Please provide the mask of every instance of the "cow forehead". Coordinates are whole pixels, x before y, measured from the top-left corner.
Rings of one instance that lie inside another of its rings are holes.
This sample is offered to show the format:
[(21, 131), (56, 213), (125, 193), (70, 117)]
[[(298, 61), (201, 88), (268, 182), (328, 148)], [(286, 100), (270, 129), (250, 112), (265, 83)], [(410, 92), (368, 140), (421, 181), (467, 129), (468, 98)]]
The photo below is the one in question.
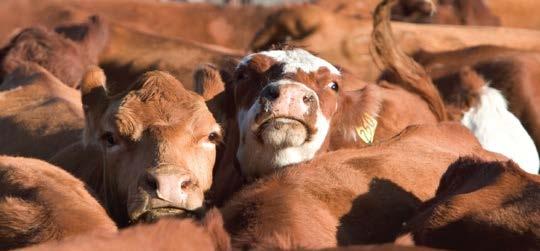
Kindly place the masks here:
[(283, 64), (283, 73), (296, 73), (300, 69), (307, 73), (314, 72), (318, 71), (321, 67), (325, 67), (333, 74), (337, 75), (341, 75), (340, 71), (334, 66), (325, 60), (315, 56), (305, 50), (301, 49), (295, 49), (291, 50), (274, 50), (264, 51), (248, 55), (249, 56), (244, 57), (240, 63), (240, 65), (244, 65), (248, 64), (253, 57), (257, 55), (263, 55), (273, 59), (277, 62)]

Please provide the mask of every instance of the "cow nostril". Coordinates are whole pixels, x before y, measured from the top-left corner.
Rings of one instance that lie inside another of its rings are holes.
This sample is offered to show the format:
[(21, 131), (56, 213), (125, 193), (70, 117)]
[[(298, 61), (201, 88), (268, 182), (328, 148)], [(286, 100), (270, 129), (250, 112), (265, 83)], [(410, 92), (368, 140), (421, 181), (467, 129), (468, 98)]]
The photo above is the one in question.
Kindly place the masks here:
[(314, 102), (315, 99), (313, 95), (305, 95), (303, 98), (303, 102), (307, 104)]
[(153, 175), (150, 174), (146, 176), (146, 182), (148, 186), (151, 190), (157, 190), (158, 187), (157, 182), (157, 181)]
[(188, 189), (192, 184), (191, 180), (184, 180), (186, 181), (182, 181), (181, 184), (181, 189), (184, 190)]

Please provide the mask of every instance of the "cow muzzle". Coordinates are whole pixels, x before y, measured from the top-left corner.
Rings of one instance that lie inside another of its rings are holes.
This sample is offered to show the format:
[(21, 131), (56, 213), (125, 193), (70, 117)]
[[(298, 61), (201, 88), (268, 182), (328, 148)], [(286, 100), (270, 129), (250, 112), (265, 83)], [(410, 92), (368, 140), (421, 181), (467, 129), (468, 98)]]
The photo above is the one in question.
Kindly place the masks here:
[(260, 108), (251, 129), (254, 131), (260, 141), (264, 144), (272, 145), (277, 148), (281, 148), (301, 145), (310, 140), (311, 136), (316, 132), (316, 118), (319, 107), (319, 101), (316, 93), (301, 83), (280, 81), (269, 85), (264, 88), (261, 93), (258, 100)]
[(162, 217), (170, 216), (181, 217), (197, 217), (204, 208), (204, 196), (203, 191), (199, 187), (195, 176), (187, 170), (170, 165), (155, 168), (148, 172), (141, 178), (140, 185), (142, 192), (142, 202), (138, 209), (131, 213), (130, 218), (134, 221), (152, 222)]

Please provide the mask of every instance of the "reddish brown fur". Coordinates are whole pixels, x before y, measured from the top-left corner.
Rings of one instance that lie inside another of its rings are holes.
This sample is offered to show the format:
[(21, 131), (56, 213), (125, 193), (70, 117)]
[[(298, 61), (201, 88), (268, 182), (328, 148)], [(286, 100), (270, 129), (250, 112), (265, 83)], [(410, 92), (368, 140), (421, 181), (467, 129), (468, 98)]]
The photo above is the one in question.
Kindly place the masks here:
[(446, 120), (446, 112), (444, 104), (436, 88), (424, 69), (413, 60), (406, 55), (399, 46), (397, 46), (393, 36), (389, 18), (391, 5), (397, 1), (384, 0), (376, 9), (374, 16), (374, 26), (372, 36), (372, 48), (375, 52), (374, 56), (374, 60), (392, 72), (399, 77), (396, 83), (402, 86), (407, 90), (417, 94), (428, 103), (432, 111), (440, 121)]
[(82, 107), (80, 101), (80, 93), (62, 83), (49, 72), (42, 67), (33, 63), (24, 62), (7, 76), (0, 88), (0, 153), (5, 154), (47, 159), (66, 146), (79, 140), (82, 128), (84, 127)]
[[(500, 19), (491, 12), (489, 8), (484, 2), (484, 0), (439, 0), (435, 11), (427, 2), (423, 0), (400, 0), (400, 3), (393, 8), (392, 13), (392, 19), (394, 20), (421, 23), (448, 24), (461, 25), (473, 25), (498, 26), (501, 24)], [(436, 13), (432, 16), (431, 14), (432, 10)]]
[(443, 124), (436, 126), (421, 126), (411, 127), (389, 141), (359, 150), (342, 150), (322, 155), (307, 163), (282, 170), (245, 188), (222, 208), (226, 227), (232, 236), (234, 246), (238, 248), (320, 248), (344, 245), (389, 242), (394, 240), (400, 232), (402, 223), (412, 216), (421, 203), (433, 195), (439, 179), (448, 165), (463, 155), (475, 155), (488, 159), (507, 159), (501, 156), (484, 151), (474, 137), (467, 129), (457, 124)]
[(231, 250), (230, 241), (229, 236), (223, 228), (223, 224), (221, 215), (217, 209), (212, 209), (202, 221), (202, 225), (192, 220), (163, 219), (154, 224), (148, 225), (138, 225), (124, 230), (115, 235), (92, 235), (82, 236), (65, 241), (49, 243), (32, 247), (25, 250), (89, 250), (162, 250), (208, 250), (227, 251)]
[[(267, 49), (275, 42), (291, 44), (307, 48), (332, 63), (347, 69), (361, 79), (368, 81), (375, 81), (380, 74), (380, 70), (372, 61), (369, 49), (371, 39), (370, 34), (373, 25), (369, 19), (356, 19), (333, 14), (329, 9), (318, 8), (314, 5), (308, 8), (301, 6), (293, 6), (276, 11), (286, 13), (280, 16), (276, 14), (272, 20), (269, 19), (267, 23), (253, 40), (252, 49), (257, 50)], [(409, 54), (420, 49), (431, 51), (439, 51), (459, 49), (465, 47), (486, 44), (533, 50), (540, 50), (540, 44), (537, 39), (540, 35), (539, 31), (493, 27), (481, 27), (438, 25), (419, 25), (407, 23), (397, 22), (392, 25), (397, 43)], [(303, 32), (302, 27), (308, 27), (310, 32)], [(513, 7), (518, 8), (510, 4), (504, 3)], [(524, 10), (529, 7), (520, 7)]]
[(88, 65), (96, 64), (100, 53), (108, 39), (108, 33), (106, 25), (97, 16), (93, 16), (84, 24), (57, 27), (57, 31), (66, 36), (64, 36), (41, 27), (27, 28), (12, 38), (8, 45), (1, 49), (0, 58), (2, 66), (0, 73), (0, 77), (10, 73), (22, 62), (28, 61), (36, 63), (43, 67), (50, 72), (65, 84), (71, 87), (77, 87)]
[(44, 2), (37, 2), (26, 0), (5, 0), (0, 3), (0, 15), (5, 22), (0, 29), (0, 43), (4, 43), (3, 38), (12, 33), (15, 28), (41, 24), (47, 27), (53, 27), (61, 23), (81, 20), (81, 13), (85, 15), (92, 14), (97, 14), (113, 23), (122, 24), (130, 28), (144, 32), (172, 38), (184, 38), (199, 42), (218, 45), (238, 49), (246, 49), (248, 43), (256, 29), (263, 24), (264, 19), (275, 9), (255, 6), (230, 7), (204, 3), (168, 3), (155, 1), (127, 0), (114, 1), (102, 0), (80, 0), (74, 1), (52, 0)]
[[(394, 47), (392, 38), (387, 36), (390, 31), (386, 26), (377, 26), (378, 35), (384, 34), (386, 39), (378, 42), (379, 52), (391, 50), (395, 53), (382, 55), (388, 63), (400, 71), (407, 80), (404, 85), (408, 86), (416, 92), (407, 92), (401, 88), (385, 84), (377, 85), (364, 85), (362, 89), (354, 91), (337, 91), (337, 98), (321, 89), (321, 84), (325, 84), (331, 81), (336, 81), (342, 86), (346, 86), (351, 83), (341, 83), (341, 78), (326, 74), (323, 69), (315, 73), (306, 74), (301, 71), (284, 77), (300, 81), (316, 91), (321, 98), (320, 104), (326, 117), (332, 121), (330, 131), (323, 146), (319, 149), (319, 153), (343, 148), (356, 147), (363, 147), (368, 145), (357, 137), (355, 129), (363, 126), (362, 115), (366, 113), (377, 118), (379, 124), (375, 133), (375, 142), (379, 142), (393, 137), (409, 125), (434, 123), (444, 118), (446, 113), (437, 91), (433, 86), (429, 78), (423, 70)], [(218, 204), (222, 202), (244, 183), (244, 179), (239, 172), (240, 168), (235, 156), (239, 144), (236, 114), (241, 109), (246, 109), (255, 101), (261, 90), (269, 81), (279, 78), (281, 73), (281, 66), (272, 59), (263, 55), (254, 55), (247, 65), (242, 65), (237, 69), (232, 77), (227, 77), (225, 91), (212, 101), (222, 104), (223, 110), (214, 112), (222, 116), (227, 116), (225, 127), (229, 135), (225, 141), (226, 148), (222, 154), (224, 161), (215, 170), (214, 178), (216, 182), (213, 188), (215, 199)], [(388, 15), (385, 20), (378, 16), (380, 21), (388, 22)], [(412, 66), (416, 67), (414, 72), (407, 68)], [(426, 103), (422, 98), (431, 101)], [(212, 76), (220, 76), (216, 73)]]
[(116, 226), (101, 206), (87, 191), (83, 183), (59, 168), (35, 159), (1, 156), (0, 161), (0, 184), (1, 190), (0, 195), (0, 250), (17, 248), (53, 240), (60, 240), (82, 234), (101, 233), (112, 233), (116, 231)]
[[(158, 177), (159, 172), (166, 169), (168, 173), (188, 176), (189, 185), (182, 189), (189, 196), (184, 205), (172, 204), (168, 206), (179, 210), (193, 211), (203, 206), (204, 192), (210, 188), (212, 168), (215, 158), (215, 144), (219, 139), (221, 130), (208, 110), (202, 97), (184, 89), (181, 83), (168, 74), (158, 71), (146, 73), (127, 90), (113, 95), (109, 94), (105, 85), (105, 75), (98, 67), (92, 67), (85, 76), (81, 88), (86, 120), (86, 126), (82, 143), (72, 145), (54, 157), (54, 161), (84, 180), (96, 191), (120, 226), (125, 226), (131, 221), (157, 218), (170, 213), (155, 210), (158, 203), (165, 203), (155, 198), (157, 184), (149, 182), (150, 177)], [(95, 166), (87, 165), (98, 162)], [(209, 134), (215, 134), (211, 139)], [(82, 162), (83, 166), (76, 166)]]
[(216, 65), (220, 65), (229, 58), (239, 58), (242, 54), (241, 52), (217, 46), (213, 46), (207, 45), (181, 38), (172, 38), (146, 33), (133, 29), (121, 24), (111, 24), (111, 40), (100, 59), (100, 64), (105, 71), (110, 82), (109, 89), (110, 93), (116, 93), (126, 89), (128, 84), (135, 82), (141, 75), (148, 71), (155, 70), (167, 71), (184, 84), (187, 89), (194, 91), (193, 74), (197, 67), (201, 62), (208, 62)]
[(477, 159), (461, 158), (450, 166), (442, 178), (435, 198), (425, 203), (420, 212), (407, 226), (412, 230), (416, 244), (430, 246), (439, 248), (465, 250), (535, 250), (540, 248), (540, 216), (539, 212), (540, 178), (536, 175), (527, 174), (511, 161), (503, 162), (485, 162)]

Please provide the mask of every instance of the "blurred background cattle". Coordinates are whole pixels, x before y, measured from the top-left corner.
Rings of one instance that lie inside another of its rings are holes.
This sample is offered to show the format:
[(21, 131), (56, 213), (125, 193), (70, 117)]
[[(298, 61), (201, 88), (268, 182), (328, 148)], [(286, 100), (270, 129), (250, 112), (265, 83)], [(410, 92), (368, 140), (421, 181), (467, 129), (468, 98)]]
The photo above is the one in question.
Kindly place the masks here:
[(428, 250), (432, 248), (464, 250), (540, 250), (540, 154), (540, 14), (539, 0), (44, 0), (0, 0), (0, 249), (25, 248), (36, 250), (237, 250), (265, 249)]

